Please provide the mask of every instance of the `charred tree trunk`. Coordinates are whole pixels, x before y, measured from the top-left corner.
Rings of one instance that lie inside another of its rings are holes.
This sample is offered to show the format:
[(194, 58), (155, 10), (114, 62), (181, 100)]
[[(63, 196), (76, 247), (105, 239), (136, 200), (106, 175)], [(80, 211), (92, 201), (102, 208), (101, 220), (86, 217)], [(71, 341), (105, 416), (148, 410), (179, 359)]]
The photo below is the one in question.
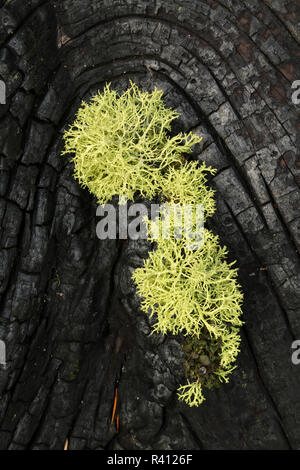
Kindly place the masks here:
[[(298, 134), (300, 128), (299, 109), (292, 101), (292, 82), (300, 77), (300, 8), (297, 0), (194, 0), (187, 1), (102, 0), (1, 0), (0, 77), (6, 85), (6, 104), (0, 104), (0, 157), (1, 161), (0, 240), (0, 338), (6, 345), (7, 364), (0, 366), (0, 449), (62, 449), (67, 438), (71, 449), (300, 449), (300, 366), (292, 365), (292, 341), (300, 338), (300, 268), (299, 259), (300, 233), (300, 163)], [(61, 155), (62, 134), (82, 101), (109, 82), (118, 89), (125, 89), (130, 79), (149, 90), (156, 86), (164, 90), (167, 104), (176, 107), (182, 115), (177, 130), (194, 130), (204, 137), (196, 157), (219, 169), (211, 183), (216, 189), (218, 210), (210, 225), (230, 250), (230, 256), (238, 260), (240, 279), (245, 294), (242, 350), (230, 383), (207, 393), (207, 400), (197, 409), (190, 409), (176, 400), (176, 389), (182, 377), (183, 360), (181, 348), (175, 337), (160, 338), (150, 335), (149, 321), (140, 310), (130, 276), (132, 271), (147, 254), (147, 247), (139, 242), (99, 241), (96, 236), (96, 201), (73, 180), (71, 162)], [(116, 386), (118, 390), (117, 418), (110, 424)]]

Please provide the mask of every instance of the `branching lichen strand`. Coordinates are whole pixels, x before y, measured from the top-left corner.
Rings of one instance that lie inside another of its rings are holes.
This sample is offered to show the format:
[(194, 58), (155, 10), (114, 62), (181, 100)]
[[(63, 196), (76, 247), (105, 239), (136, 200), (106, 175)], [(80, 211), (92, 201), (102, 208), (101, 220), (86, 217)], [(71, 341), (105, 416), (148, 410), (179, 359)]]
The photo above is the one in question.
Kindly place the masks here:
[[(136, 194), (151, 199), (158, 196), (162, 202), (182, 208), (187, 204), (194, 206), (201, 204), (204, 210), (204, 220), (215, 212), (214, 191), (206, 186), (207, 174), (214, 174), (215, 170), (197, 162), (188, 162), (184, 158), (201, 139), (191, 133), (180, 133), (173, 137), (170, 136), (171, 124), (179, 115), (176, 111), (165, 107), (162, 97), (163, 92), (156, 89), (151, 93), (142, 91), (131, 81), (131, 86), (121, 95), (106, 85), (103, 92), (94, 96), (89, 104), (84, 102), (78, 112), (74, 124), (64, 133), (65, 147), (63, 154), (73, 154), (74, 175), (81, 185), (95, 195), (100, 204), (106, 204), (116, 195), (133, 201)], [(185, 336), (184, 350), (186, 357), (185, 364), (187, 383), (178, 388), (178, 397), (190, 406), (199, 406), (204, 400), (203, 387), (210, 388), (224, 381), (228, 383), (228, 377), (234, 368), (240, 345), (241, 307), (243, 296), (237, 281), (237, 269), (226, 261), (227, 249), (220, 246), (218, 237), (204, 228), (202, 246), (196, 250), (189, 249), (190, 240), (184, 233), (180, 239), (175, 236), (174, 228), (176, 219), (174, 213), (170, 217), (171, 229), (169, 239), (160, 231), (162, 215), (153, 220), (148, 219), (148, 239), (153, 241), (153, 233), (159, 234), (156, 240), (157, 248), (149, 254), (142, 267), (136, 269), (132, 276), (141, 299), (141, 307), (144, 312), (155, 318), (153, 332)], [(192, 226), (195, 230), (195, 222), (193, 218)]]

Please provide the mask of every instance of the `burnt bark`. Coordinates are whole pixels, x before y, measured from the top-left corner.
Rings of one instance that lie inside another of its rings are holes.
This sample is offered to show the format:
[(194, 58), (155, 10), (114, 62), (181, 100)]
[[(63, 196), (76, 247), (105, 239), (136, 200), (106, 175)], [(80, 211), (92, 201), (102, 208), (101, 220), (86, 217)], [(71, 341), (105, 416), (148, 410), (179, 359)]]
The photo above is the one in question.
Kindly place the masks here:
[[(62, 449), (67, 438), (71, 449), (300, 449), (300, 367), (291, 363), (291, 343), (300, 337), (300, 227), (299, 208), (300, 204), (299, 107), (292, 102), (292, 82), (300, 77), (300, 8), (297, 0), (191, 0), (187, 1), (101, 0), (10, 0), (0, 2), (0, 77), (7, 86), (7, 103), (0, 106), (0, 158), (1, 162), (0, 239), (0, 338), (7, 346), (7, 366), (0, 366), (0, 449)], [(150, 336), (151, 324), (139, 308), (138, 299), (130, 278), (132, 270), (147, 256), (147, 244), (133, 242), (101, 241), (96, 238), (96, 201), (77, 185), (72, 176), (72, 165), (67, 157), (61, 157), (63, 131), (72, 120), (82, 99), (87, 99), (109, 81), (118, 90), (125, 90), (130, 79), (149, 90), (156, 86), (164, 90), (166, 103), (177, 108), (181, 115), (175, 130), (193, 130), (205, 137), (194, 156), (219, 169), (211, 183), (216, 190), (218, 211), (209, 224), (230, 250), (230, 258), (238, 260), (241, 284), (245, 293), (243, 339), (238, 365), (229, 384), (206, 393), (207, 399), (199, 409), (190, 409), (176, 400), (176, 388), (182, 379), (183, 359), (181, 348), (175, 337)], [(118, 390), (119, 427), (110, 423), (116, 386)]]

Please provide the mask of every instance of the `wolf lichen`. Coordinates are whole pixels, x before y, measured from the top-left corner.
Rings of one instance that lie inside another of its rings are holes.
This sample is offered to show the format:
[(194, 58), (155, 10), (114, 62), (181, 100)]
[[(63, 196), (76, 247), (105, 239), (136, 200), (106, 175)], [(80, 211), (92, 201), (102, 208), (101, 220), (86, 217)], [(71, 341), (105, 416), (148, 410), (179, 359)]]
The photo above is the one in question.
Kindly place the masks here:
[(151, 311), (150, 315), (155, 317), (156, 321), (153, 330), (164, 334), (188, 334), (192, 332), (193, 336), (200, 337), (204, 328), (215, 338), (220, 337), (227, 332), (227, 325), (239, 326), (243, 325), (240, 319), (241, 310), (240, 306), (242, 295), (237, 288), (236, 279), (236, 270), (224, 260), (226, 253), (226, 249), (220, 247), (217, 236), (213, 235), (210, 231), (205, 230), (203, 248), (196, 250), (186, 250), (186, 239), (177, 239), (173, 237), (159, 240), (157, 247), (144, 262), (144, 266), (134, 271), (133, 278), (136, 282), (138, 291), (143, 299), (141, 303), (142, 309), (146, 312)]
[[(135, 270), (133, 277), (139, 294), (142, 299), (140, 308), (155, 318), (153, 332), (176, 335), (182, 334), (186, 337), (183, 349), (188, 359), (185, 368), (188, 384), (180, 387), (178, 391), (179, 398), (191, 406), (198, 405), (204, 400), (203, 387), (209, 388), (219, 382), (228, 381), (228, 376), (233, 370), (235, 361), (239, 351), (240, 337), (238, 332), (241, 325), (241, 305), (243, 297), (236, 280), (237, 270), (233, 268), (233, 263), (226, 263), (227, 250), (219, 244), (218, 237), (208, 230), (204, 229), (204, 244), (197, 250), (191, 250), (187, 248), (187, 238), (176, 239), (173, 232), (169, 239), (159, 238), (156, 249), (150, 253), (143, 266)], [(201, 361), (205, 355), (211, 367), (205, 367)], [(192, 344), (192, 355), (188, 354), (184, 347)], [(205, 338), (206, 350), (202, 347)], [(148, 228), (151, 230), (151, 220)], [(205, 374), (200, 372), (205, 368)], [(214, 353), (214, 360), (210, 356)], [(158, 223), (156, 218), (154, 225)]]
[[(81, 185), (95, 195), (100, 204), (106, 204), (116, 195), (133, 201), (136, 195), (150, 198), (159, 197), (160, 202), (182, 208), (186, 205), (203, 205), (204, 221), (215, 212), (214, 191), (206, 185), (208, 174), (215, 174), (215, 169), (184, 158), (201, 139), (190, 132), (170, 136), (172, 122), (179, 116), (177, 112), (165, 106), (162, 98), (163, 92), (156, 89), (151, 93), (142, 91), (132, 82), (127, 91), (120, 95), (108, 85), (88, 103), (83, 102), (71, 127), (64, 135), (65, 145), (64, 154), (73, 154), (74, 175)], [(197, 406), (204, 401), (203, 388), (210, 388), (228, 380), (239, 351), (240, 337), (242, 293), (237, 282), (237, 269), (226, 261), (227, 249), (220, 246), (219, 238), (205, 228), (203, 242), (196, 251), (189, 248), (190, 239), (184, 235), (179, 239), (174, 232), (167, 239), (160, 232), (156, 240), (156, 249), (150, 253), (143, 266), (134, 271), (133, 279), (141, 299), (141, 310), (155, 318), (153, 333), (180, 335), (185, 338), (182, 347), (185, 355), (185, 371), (187, 383), (179, 387), (177, 396), (191, 406)], [(161, 216), (153, 220), (148, 219), (148, 239), (152, 240), (153, 229), (157, 230), (161, 222)], [(175, 214), (171, 220), (171, 225), (175, 223)], [(190, 224), (195, 228), (194, 218)]]
[(190, 205), (203, 204), (206, 217), (210, 217), (215, 212), (214, 190), (206, 186), (207, 178), (207, 173), (215, 174), (216, 170), (206, 166), (204, 162), (200, 167), (198, 162), (194, 161), (190, 162), (186, 162), (177, 167), (170, 167), (161, 181), (161, 189), (160, 189), (164, 199), (170, 204)]
[(98, 93), (92, 98), (91, 103), (83, 102), (81, 107), (77, 113), (76, 119), (68, 131), (64, 133), (65, 147), (64, 154), (72, 152), (75, 169), (75, 177), (83, 187), (87, 187), (91, 193), (97, 197), (99, 203), (104, 204), (110, 200), (115, 195), (124, 196), (129, 200), (133, 200), (135, 193), (139, 192), (141, 196), (153, 198), (157, 194), (162, 176), (173, 165), (180, 165), (183, 160), (183, 155), (192, 151), (192, 146), (200, 141), (199, 137), (190, 133), (186, 134), (180, 133), (173, 137), (169, 136), (172, 121), (178, 117), (178, 112), (165, 107), (162, 97), (163, 92), (156, 89), (151, 93), (141, 91), (135, 84), (131, 82), (131, 87), (121, 95), (107, 85), (102, 93)]

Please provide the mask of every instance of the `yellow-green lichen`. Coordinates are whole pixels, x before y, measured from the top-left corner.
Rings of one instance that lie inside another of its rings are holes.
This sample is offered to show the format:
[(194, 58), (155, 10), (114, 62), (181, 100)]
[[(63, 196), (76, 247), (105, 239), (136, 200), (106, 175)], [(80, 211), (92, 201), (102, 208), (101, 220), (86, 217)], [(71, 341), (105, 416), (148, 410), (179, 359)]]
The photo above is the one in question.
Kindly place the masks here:
[(187, 134), (180, 133), (173, 137), (169, 136), (172, 121), (178, 117), (178, 113), (171, 109), (166, 108), (162, 99), (163, 92), (156, 89), (151, 93), (141, 91), (135, 84), (131, 82), (131, 87), (124, 93), (120, 95), (108, 85), (104, 89), (103, 93), (99, 93), (93, 97), (90, 103), (84, 102), (78, 112), (74, 123), (64, 135), (65, 145), (64, 153), (70, 153), (74, 155), (75, 177), (83, 187), (87, 187), (97, 198), (99, 203), (104, 204), (110, 200), (114, 195), (125, 196), (129, 200), (134, 200), (134, 195), (137, 191), (143, 196), (154, 197), (161, 185), (161, 179), (164, 173), (174, 164), (182, 164), (182, 154), (191, 152), (193, 145), (200, 141), (199, 137), (191, 133)]
[[(188, 162), (184, 158), (201, 139), (192, 133), (170, 136), (171, 124), (178, 116), (177, 112), (165, 107), (162, 97), (163, 93), (156, 89), (150, 93), (139, 90), (132, 82), (126, 93), (119, 94), (108, 85), (88, 103), (83, 103), (77, 114), (75, 121), (64, 136), (65, 146), (64, 154), (69, 153), (73, 154), (74, 175), (80, 183), (96, 196), (99, 203), (106, 204), (116, 195), (133, 201), (136, 194), (150, 198), (159, 197), (162, 203), (182, 209), (187, 204), (192, 206), (203, 205), (205, 220), (215, 212), (214, 191), (206, 186), (207, 174), (214, 174), (216, 170), (194, 162)], [(227, 379), (234, 367), (240, 344), (241, 308), (243, 296), (237, 281), (237, 269), (226, 261), (227, 249), (220, 246), (218, 237), (204, 228), (203, 239), (197, 249), (190, 249), (190, 237), (184, 232), (179, 239), (174, 231), (176, 218), (171, 211), (170, 220), (171, 230), (167, 239), (161, 228), (162, 216), (148, 220), (148, 240), (156, 240), (156, 248), (142, 266), (133, 272), (133, 279), (141, 299), (141, 309), (155, 319), (153, 333), (184, 335), (185, 370), (187, 383), (179, 387), (177, 396), (191, 406), (197, 406), (204, 401), (203, 388), (210, 388)], [(191, 216), (191, 225), (194, 230), (196, 226), (195, 217)]]
[[(149, 254), (149, 258), (144, 262), (144, 266), (135, 270), (133, 277), (142, 300), (141, 309), (155, 319), (153, 331), (165, 334), (182, 334), (186, 336), (186, 345), (191, 345), (193, 350), (191, 354), (184, 348), (186, 356), (186, 373), (188, 384), (178, 390), (179, 398), (191, 406), (204, 400), (202, 389), (206, 387), (210, 388), (219, 382), (228, 381), (228, 377), (234, 368), (234, 363), (238, 354), (240, 341), (239, 328), (242, 324), (241, 317), (241, 305), (243, 297), (236, 279), (237, 275), (237, 270), (233, 268), (233, 263), (227, 263), (226, 259), (227, 249), (219, 245), (218, 237), (212, 234), (209, 230), (204, 229), (204, 242), (202, 248), (197, 250), (190, 250), (186, 248), (187, 238), (177, 239), (172, 236), (168, 239), (159, 239), (156, 249)], [(203, 364), (203, 355), (208, 358), (211, 366), (201, 375), (200, 368)]]
[(242, 323), (240, 318), (242, 295), (236, 282), (237, 270), (232, 267), (233, 263), (228, 264), (225, 260), (227, 252), (226, 247), (220, 247), (218, 237), (208, 230), (204, 229), (204, 244), (200, 250), (186, 250), (186, 239), (177, 239), (173, 236), (168, 239), (160, 239), (157, 248), (149, 254), (149, 258), (145, 260), (144, 266), (135, 270), (133, 277), (137, 285), (137, 289), (142, 299), (141, 305), (144, 311), (154, 315), (157, 320), (154, 326), (154, 331), (165, 334), (169, 333), (176, 334), (191, 334), (199, 338), (204, 328), (214, 337), (218, 338), (227, 331), (227, 324), (241, 327)]

